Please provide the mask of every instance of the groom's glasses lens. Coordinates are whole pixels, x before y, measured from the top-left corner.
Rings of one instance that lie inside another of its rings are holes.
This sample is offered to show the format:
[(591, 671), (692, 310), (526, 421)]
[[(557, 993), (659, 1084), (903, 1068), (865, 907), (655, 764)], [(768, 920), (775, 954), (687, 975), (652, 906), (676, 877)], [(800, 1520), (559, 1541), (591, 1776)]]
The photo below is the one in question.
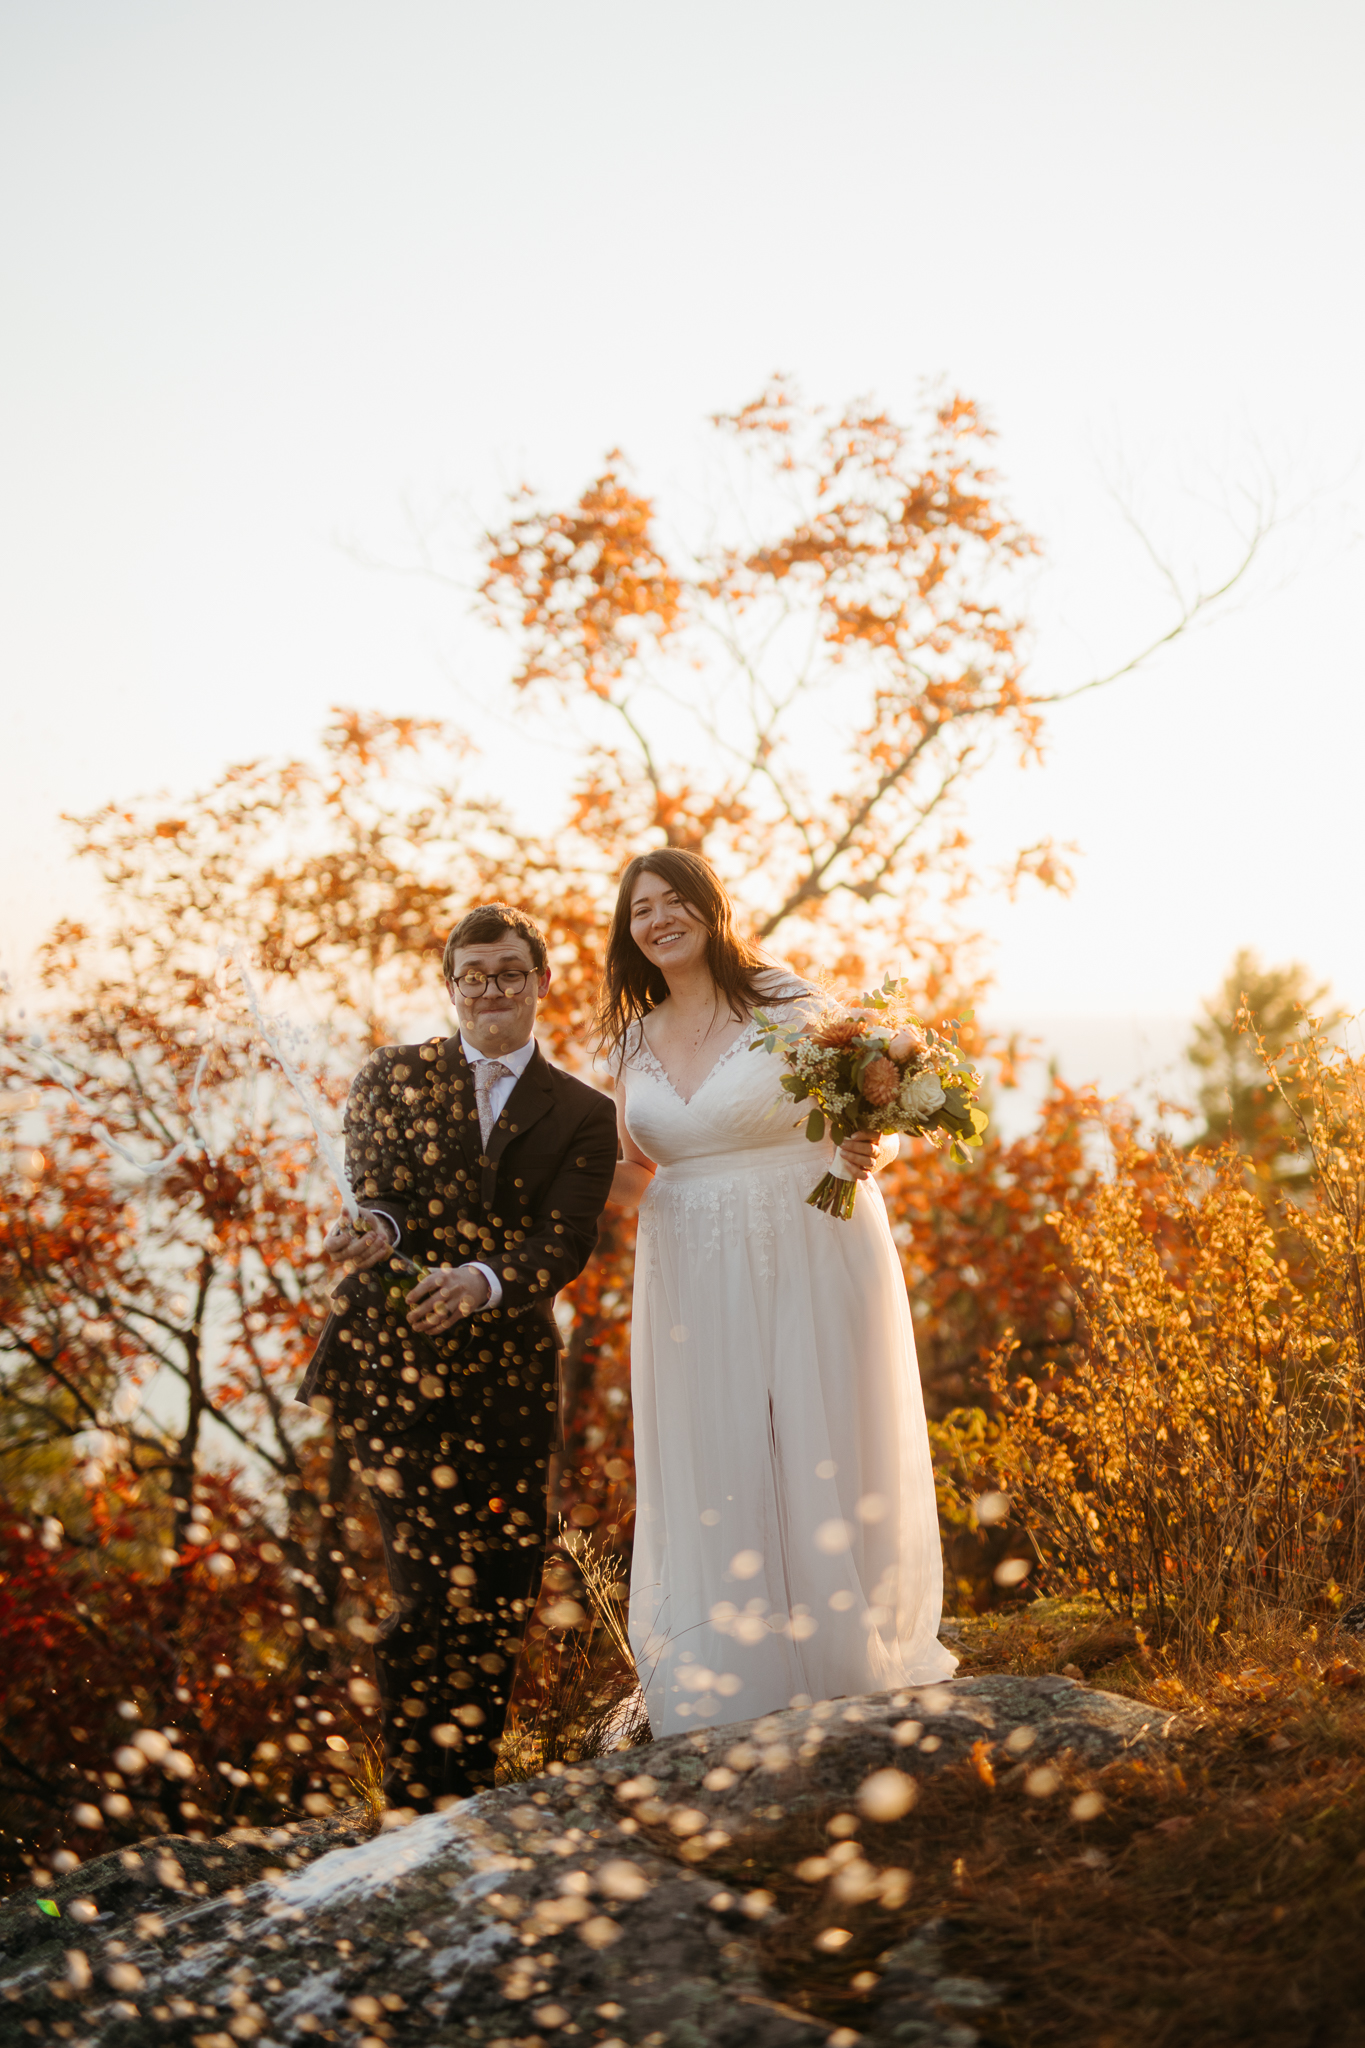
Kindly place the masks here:
[(483, 994), (491, 982), (500, 992), (510, 995), (521, 994), (529, 977), (529, 970), (505, 971), (489, 977), (477, 970), (470, 970), (455, 978), (454, 986), (465, 996), (475, 998)]

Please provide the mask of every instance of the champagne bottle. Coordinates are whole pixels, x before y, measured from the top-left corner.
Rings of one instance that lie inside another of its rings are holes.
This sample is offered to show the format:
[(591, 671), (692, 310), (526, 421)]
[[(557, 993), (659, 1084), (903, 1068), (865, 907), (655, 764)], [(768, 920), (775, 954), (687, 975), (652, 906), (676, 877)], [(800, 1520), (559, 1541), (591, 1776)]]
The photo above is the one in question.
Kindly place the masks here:
[(396, 1310), (403, 1308), (411, 1291), (424, 1276), (424, 1269), (408, 1258), (395, 1252), (389, 1262), (391, 1276), (387, 1292), (387, 1301), (390, 1308)]

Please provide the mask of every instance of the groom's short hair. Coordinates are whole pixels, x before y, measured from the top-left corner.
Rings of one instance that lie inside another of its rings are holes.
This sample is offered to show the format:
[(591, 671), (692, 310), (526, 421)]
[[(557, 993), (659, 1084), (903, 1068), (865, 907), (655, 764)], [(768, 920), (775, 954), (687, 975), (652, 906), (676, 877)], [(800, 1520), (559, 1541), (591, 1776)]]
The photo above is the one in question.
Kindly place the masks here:
[(475, 907), (464, 914), (451, 931), (445, 946), (443, 958), (443, 975), (448, 984), (452, 979), (456, 955), (462, 947), (495, 941), (504, 931), (526, 942), (536, 973), (543, 972), (547, 964), (547, 948), (544, 934), (534, 920), (525, 912), (503, 903), (492, 903)]

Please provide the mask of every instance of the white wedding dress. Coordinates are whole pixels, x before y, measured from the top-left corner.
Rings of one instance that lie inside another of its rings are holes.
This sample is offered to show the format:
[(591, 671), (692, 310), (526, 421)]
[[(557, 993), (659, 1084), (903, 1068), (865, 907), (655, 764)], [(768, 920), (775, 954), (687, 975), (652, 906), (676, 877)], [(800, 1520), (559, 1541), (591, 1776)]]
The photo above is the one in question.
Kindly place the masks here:
[(833, 1219), (807, 1206), (806, 1197), (831, 1163), (832, 1148), (805, 1139), (805, 1116), (780, 1089), (781, 1061), (756, 1048), (751, 1024), (685, 1103), (635, 1026), (622, 1059), (626, 1128), (658, 1170), (641, 1205), (634, 1286), (632, 1372), (637, 1500), (629, 1631), (656, 1738), (710, 1722), (736, 1722), (799, 1703), (948, 1678), (957, 1661), (938, 1641), (943, 1578), (934, 1486), (906, 1289), (878, 1186), (861, 1182), (852, 1220)]

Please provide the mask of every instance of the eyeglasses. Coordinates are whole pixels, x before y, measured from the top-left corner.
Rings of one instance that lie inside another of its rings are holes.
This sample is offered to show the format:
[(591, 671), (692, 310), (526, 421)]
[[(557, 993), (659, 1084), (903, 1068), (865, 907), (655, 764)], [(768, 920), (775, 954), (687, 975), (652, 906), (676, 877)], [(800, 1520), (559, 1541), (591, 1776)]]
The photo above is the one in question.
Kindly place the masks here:
[(533, 970), (506, 970), (490, 976), (478, 970), (467, 970), (454, 979), (452, 985), (468, 998), (475, 998), (483, 994), (491, 982), (503, 994), (516, 995), (522, 992), (528, 979), (533, 974)]

